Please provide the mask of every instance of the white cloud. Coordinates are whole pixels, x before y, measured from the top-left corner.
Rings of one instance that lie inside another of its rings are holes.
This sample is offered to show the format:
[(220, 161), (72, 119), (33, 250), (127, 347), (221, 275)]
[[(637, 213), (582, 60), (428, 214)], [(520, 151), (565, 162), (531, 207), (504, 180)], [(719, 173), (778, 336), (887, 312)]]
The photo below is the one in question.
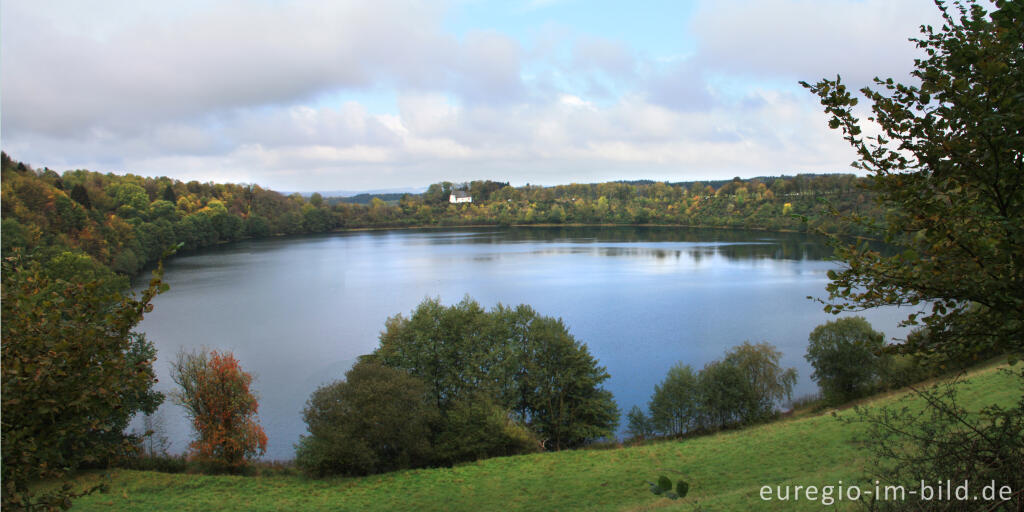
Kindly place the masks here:
[[(935, 9), (925, 0), (780, 0), (701, 2), (688, 25), (696, 50), (670, 58), (640, 53), (626, 41), (583, 35), (557, 24), (546, 24), (527, 42), (495, 30), (475, 30), (458, 38), (443, 31), (446, 3), (388, 0), (373, 2), (236, 2), (163, 5), (122, 2), (89, 6), (68, 0), (54, 3), (3, 2), (1, 60), (4, 149), (17, 158), (56, 168), (80, 167), (204, 180), (256, 182), (286, 190), (420, 186), (441, 180), (495, 179), (546, 184), (638, 178), (683, 180), (798, 172), (845, 171), (854, 156), (837, 133), (828, 131), (816, 100), (794, 83), (842, 73), (850, 82), (909, 71), (915, 50), (905, 40), (921, 22), (935, 19)], [(346, 91), (386, 91), (396, 99), (397, 111), (382, 112), (346, 98)]]
[(834, 77), (838, 72), (858, 86), (867, 85), (874, 76), (888, 77), (905, 80), (919, 52), (907, 39), (918, 35), (918, 25), (930, 23), (941, 26), (941, 19), (932, 0), (723, 0), (700, 2), (689, 25), (699, 44), (699, 64), (748, 77), (757, 76), (778, 77), (812, 82), (822, 77)]

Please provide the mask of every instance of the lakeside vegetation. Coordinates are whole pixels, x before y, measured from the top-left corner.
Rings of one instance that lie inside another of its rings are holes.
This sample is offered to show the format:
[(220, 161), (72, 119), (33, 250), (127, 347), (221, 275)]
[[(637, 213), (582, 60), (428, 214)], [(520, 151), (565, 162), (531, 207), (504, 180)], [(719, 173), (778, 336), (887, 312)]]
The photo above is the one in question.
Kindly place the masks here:
[[(576, 186), (514, 189), (491, 182), (474, 182), (482, 201), (471, 206), (445, 205), (446, 184), (433, 185), (418, 201), (407, 195), (396, 205), (326, 205), (323, 197), (286, 197), (254, 187), (191, 183), (74, 171), (61, 176), (3, 159), (3, 507), (55, 509), (96, 503), (102, 483), (87, 477), (46, 487), (39, 480), (66, 479), (75, 471), (129, 460), (141, 438), (122, 433), (130, 415), (151, 410), (163, 399), (153, 395), (152, 345), (132, 331), (164, 286), (159, 271), (139, 299), (121, 297), (126, 277), (175, 247), (193, 249), (240, 238), (327, 231), (365, 221), (370, 225), (512, 222), (566, 222), (573, 218), (644, 224), (672, 219), (737, 219), (792, 219), (808, 230), (813, 219), (824, 231), (873, 234), (901, 250), (884, 254), (861, 242), (837, 243), (845, 268), (829, 272), (827, 311), (835, 313), (884, 305), (928, 305), (907, 320), (924, 328), (901, 344), (881, 347), (868, 327), (864, 338), (833, 340), (812, 332), (810, 357), (827, 399), (840, 402), (871, 391), (880, 372), (835, 372), (824, 352), (839, 352), (845, 365), (870, 363), (884, 352), (912, 357), (916, 366), (961, 368), (995, 353), (1012, 361), (1024, 353), (1024, 112), (1019, 109), (1024, 57), (1024, 3), (998, 2), (992, 14), (970, 0), (955, 11), (941, 6), (948, 25), (937, 32), (925, 27), (918, 43), (930, 57), (916, 61), (915, 87), (878, 80), (883, 93), (864, 88), (881, 134), (867, 137), (852, 109), (858, 102), (838, 79), (803, 85), (819, 97), (831, 123), (858, 152), (873, 198), (866, 214), (854, 208), (832, 220), (827, 205), (794, 218), (795, 203), (769, 189), (733, 181), (713, 190), (654, 185), (601, 184), (573, 195)], [(952, 510), (1018, 508), (1024, 503), (1024, 371), (979, 374), (972, 383), (919, 387), (899, 404), (883, 399), (868, 407), (840, 414), (805, 418), (688, 440), (603, 452), (583, 450), (492, 459), (451, 468), (410, 471), (354, 480), (234, 479), (227, 477), (143, 475), (120, 489), (124, 502), (99, 505), (135, 506), (188, 508), (205, 498), (207, 508), (307, 506), (322, 508), (342, 493), (358, 507), (478, 508), (643, 508), (651, 505), (642, 482), (665, 470), (694, 482), (684, 507), (748, 508), (764, 485), (875, 481), (904, 485), (941, 480), (1000, 483), (1010, 494), (978, 501), (947, 502)], [(474, 325), (475, 315), (433, 316), (416, 329), (416, 313), (407, 323), (399, 316), (388, 323), (380, 348), (337, 391), (343, 409), (360, 402), (351, 398), (354, 383), (387, 381), (406, 391), (420, 388), (447, 421), (435, 432), (425, 420), (420, 429), (443, 440), (450, 433), (456, 453), (477, 433), (503, 450), (529, 438), (515, 425), (493, 421), (520, 407), (526, 427), (559, 436), (553, 449), (581, 447), (612, 429), (612, 399), (597, 386), (608, 376), (551, 318), (529, 318), (545, 327), (536, 340), (511, 327), (504, 349), (533, 351), (525, 359), (473, 350), (462, 360), (468, 340), (486, 348), (502, 324), (488, 324), (468, 338), (452, 326)], [(774, 398), (787, 392), (792, 377), (776, 365), (769, 380), (752, 371), (745, 376), (768, 396), (702, 393), (699, 420), (724, 427), (762, 417)], [(241, 400), (227, 400), (209, 438), (202, 437), (198, 449), (220, 454), (237, 442), (230, 429), (241, 426), (255, 436), (247, 376), (228, 353), (213, 378), (232, 382)], [(419, 452), (368, 449), (353, 442), (357, 436), (327, 421), (347, 460), (352, 452), (385, 454), (381, 467), (339, 469), (348, 474), (403, 468)], [(743, 390), (744, 359), (732, 352), (707, 375), (723, 377), (712, 391)], [(561, 367), (582, 369), (560, 388), (545, 389)], [(877, 509), (913, 509), (921, 503), (902, 501), (865, 503)], [(227, 451), (240, 466), (260, 445)], [(550, 391), (535, 402), (521, 392), (525, 387)], [(277, 494), (264, 484), (284, 490), (286, 503), (261, 501)], [(484, 399), (462, 401), (474, 387), (484, 390)], [(678, 380), (700, 382), (681, 365)], [(503, 382), (488, 387), (492, 368)], [(476, 451), (443, 464), (481, 457)], [(751, 464), (751, 453), (765, 455), (761, 464)], [(368, 409), (346, 411), (351, 419)], [(481, 456), (498, 455), (488, 445)], [(318, 410), (316, 394), (307, 411)], [(371, 395), (371, 406), (387, 402)]]
[[(123, 470), (112, 470), (108, 492), (78, 499), (74, 510), (326, 510), (433, 510), (472, 511), (498, 509), (513, 511), (574, 510), (692, 510), (699, 506), (706, 510), (822, 510), (821, 501), (760, 501), (761, 486), (861, 484), (865, 490), (874, 487), (860, 467), (873, 456), (858, 440), (866, 425), (846, 425), (826, 411), (812, 415), (798, 410), (799, 417), (745, 429), (679, 441), (660, 441), (606, 450), (579, 450), (496, 458), (445, 468), (408, 470), (367, 477), (314, 479), (292, 474), (257, 477), (176, 474)], [(1021, 396), (1017, 378), (989, 366), (972, 373), (961, 389), (960, 401), (974, 410), (988, 404), (1011, 404)], [(660, 474), (687, 479), (692, 487), (686, 500), (673, 501), (650, 494), (645, 483)], [(883, 405), (908, 405), (918, 410), (924, 406), (924, 400), (902, 391), (864, 403), (872, 411)], [(76, 482), (83, 487), (101, 481), (101, 472), (82, 475)], [(857, 417), (856, 411), (849, 407), (838, 412), (839, 419)], [(837, 502), (840, 510), (859, 508), (848, 501)]]

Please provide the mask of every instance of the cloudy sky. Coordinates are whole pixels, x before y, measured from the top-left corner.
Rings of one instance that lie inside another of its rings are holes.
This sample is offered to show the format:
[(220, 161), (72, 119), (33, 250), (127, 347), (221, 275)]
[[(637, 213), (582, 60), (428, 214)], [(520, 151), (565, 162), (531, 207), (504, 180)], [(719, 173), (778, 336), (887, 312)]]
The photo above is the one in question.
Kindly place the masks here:
[(908, 40), (922, 23), (939, 24), (931, 0), (681, 0), (660, 2), (583, 0), (466, 1), (292, 1), (284, 0), (139, 2), (135, 0), (81, 1), (5, 0), (0, 7), (0, 89), (3, 149), (16, 159), (62, 171), (74, 168), (208, 181), (253, 183), (289, 191), (413, 188), (444, 180), (486, 179), (547, 185), (622, 179), (691, 180), (818, 172), (847, 172), (854, 155), (837, 133), (829, 131), (816, 100), (796, 83), (841, 74), (850, 85), (866, 85), (874, 75), (905, 80), (917, 51)]

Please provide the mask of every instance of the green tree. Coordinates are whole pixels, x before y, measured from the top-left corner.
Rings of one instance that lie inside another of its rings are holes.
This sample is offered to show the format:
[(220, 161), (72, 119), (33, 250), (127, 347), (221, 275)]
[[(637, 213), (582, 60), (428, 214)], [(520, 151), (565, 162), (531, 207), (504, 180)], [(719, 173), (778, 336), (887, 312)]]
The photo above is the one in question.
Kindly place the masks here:
[(296, 449), (296, 464), (306, 472), (318, 476), (337, 474), (361, 475), (424, 465), (431, 460), (431, 427), (438, 419), (438, 411), (430, 396), (426, 383), (404, 371), (383, 366), (370, 360), (362, 360), (346, 373), (345, 380), (319, 387), (309, 399), (303, 414), (310, 435), (301, 437)]
[(885, 370), (885, 359), (882, 353), (885, 343), (883, 334), (873, 330), (870, 324), (861, 316), (837, 319), (818, 326), (810, 333), (808, 349), (805, 357), (815, 370), (810, 377), (819, 385), (826, 400), (833, 403), (841, 403), (868, 395), (878, 387), (880, 378)]
[(791, 398), (792, 389), (796, 382), (797, 374), (795, 368), (782, 368), (779, 364), (782, 354), (772, 345), (766, 342), (755, 344), (745, 342), (727, 351), (723, 362), (738, 367), (744, 377), (744, 381), (750, 390), (747, 394), (747, 400), (741, 412), (741, 421), (746, 422), (756, 421), (771, 416), (774, 412), (778, 403)]
[(527, 358), (519, 359), (518, 366), (522, 369), (517, 380), (524, 393), (525, 402), (519, 404), (518, 409), (531, 427), (545, 442), (547, 447), (556, 450), (579, 447), (592, 440), (611, 436), (618, 423), (619, 411), (611, 393), (600, 386), (610, 376), (589, 353), (586, 346), (570, 335), (561, 320), (548, 317), (536, 316), (530, 321), (522, 354), (528, 354)]
[[(863, 244), (839, 245), (837, 253), (847, 268), (830, 274), (828, 310), (837, 311), (885, 305), (923, 305), (925, 309), (908, 317), (908, 323), (924, 322), (926, 335), (909, 336), (900, 351), (960, 363), (994, 353), (1020, 354), (1024, 349), (1024, 161), (1024, 2), (996, 0), (992, 12), (972, 0), (949, 7), (937, 1), (945, 22), (939, 30), (924, 25), (916, 44), (927, 56), (915, 61), (915, 86), (875, 79), (883, 93), (864, 87), (861, 91), (872, 103), (872, 118), (882, 130), (868, 137), (852, 112), (858, 101), (838, 78), (804, 85), (820, 97), (833, 129), (841, 128), (845, 139), (859, 152), (855, 166), (869, 173), (870, 184), (882, 206), (890, 210), (883, 224), (872, 227), (899, 251), (886, 255)], [(990, 407), (979, 411), (966, 411), (957, 404), (954, 391), (916, 389), (916, 394), (930, 405), (923, 411), (886, 407), (875, 413), (863, 410), (856, 419), (869, 425), (866, 447), (875, 454), (873, 477), (891, 482), (931, 481), (937, 478), (978, 481), (995, 478), (1017, 491), (1024, 487), (1021, 469), (1024, 401), (1011, 408)], [(980, 501), (950, 503), (949, 510), (1020, 510), (1024, 500), (1018, 492), (1010, 502)], [(917, 507), (907, 502), (879, 502), (878, 509), (903, 510)], [(1020, 382), (1024, 382), (1024, 372), (1016, 372)]]
[(135, 210), (140, 212), (146, 210), (150, 202), (145, 189), (138, 185), (130, 183), (123, 183), (111, 188), (111, 190), (117, 206), (128, 206)]
[(700, 399), (697, 379), (697, 375), (690, 366), (677, 362), (668, 372), (664, 380), (656, 386), (649, 405), (653, 425), (656, 430), (667, 435), (679, 436), (693, 427), (699, 416)]
[(925, 345), (904, 343), (904, 351), (930, 353), (949, 359), (971, 358), (994, 352), (1024, 351), (1024, 168), (1024, 28), (1024, 3), (998, 0), (992, 13), (972, 0), (950, 9), (940, 3), (944, 24), (939, 31), (925, 25), (915, 43), (927, 56), (915, 61), (914, 77), (918, 84), (906, 85), (888, 79), (875, 81), (881, 92), (866, 87), (860, 90), (871, 103), (871, 119), (881, 128), (877, 135), (867, 135), (852, 111), (859, 101), (838, 78), (803, 85), (819, 96), (832, 128), (839, 129), (860, 156), (853, 166), (870, 174), (868, 183), (883, 207), (891, 211), (882, 224), (869, 227), (899, 250), (889, 256), (864, 244), (839, 244), (837, 255), (847, 267), (830, 273), (829, 293), (834, 302), (826, 307), (833, 312), (887, 305), (923, 305), (928, 310), (910, 315), (909, 322), (923, 321), (931, 333)]
[(70, 471), (83, 465), (100, 463), (120, 457), (134, 450), (135, 440), (122, 434), (127, 418), (136, 412), (153, 412), (163, 397), (151, 391), (156, 379), (152, 367), (154, 353), (144, 340), (130, 331), (150, 309), (152, 297), (167, 287), (160, 282), (160, 270), (138, 299), (109, 292), (100, 280), (72, 280), (50, 277), (36, 260), (18, 253), (2, 261), (2, 363), (3, 411), (2, 434), (2, 506), (12, 510), (36, 507), (44, 509), (67, 508), (77, 494), (69, 484), (58, 490), (35, 495), (29, 488), (30, 481), (43, 478), (66, 478)]
[(70, 197), (81, 205), (87, 209), (91, 209), (92, 207), (91, 201), (88, 193), (85, 187), (80, 184), (75, 184), (72, 188)]
[(495, 364), (494, 372), (488, 375), (486, 369), (490, 365), (488, 359), (492, 346), (499, 347), (506, 341), (484, 339), (486, 312), (477, 302), (467, 297), (457, 304), (445, 308), (438, 299), (427, 299), (420, 303), (408, 319), (399, 314), (387, 320), (380, 338), (380, 347), (373, 353), (387, 366), (406, 370), (426, 382), (431, 399), (443, 414), (455, 400), (472, 395), (481, 389), (494, 392), (488, 378), (497, 378), (508, 369)]
[(627, 423), (626, 432), (632, 439), (643, 440), (653, 435), (656, 430), (650, 417), (638, 406), (634, 405), (629, 411), (626, 416)]
[(177, 202), (177, 196), (172, 186), (169, 184), (165, 186), (161, 195), (161, 199), (165, 201), (169, 202), (173, 204)]
[(783, 368), (778, 364), (782, 354), (772, 345), (767, 343), (752, 344), (745, 342), (727, 351), (723, 359), (709, 363), (698, 373), (696, 380), (696, 387), (699, 393), (701, 426), (708, 428), (723, 428), (736, 424), (748, 424), (774, 415), (778, 403), (791, 397), (792, 388), (796, 380), (796, 371), (792, 368)]
[(746, 406), (753, 398), (752, 389), (744, 374), (737, 366), (721, 361), (714, 361), (705, 365), (698, 375), (698, 385), (700, 392), (702, 425), (707, 428), (718, 428), (723, 429), (733, 424), (740, 423), (744, 420), (743, 412)]

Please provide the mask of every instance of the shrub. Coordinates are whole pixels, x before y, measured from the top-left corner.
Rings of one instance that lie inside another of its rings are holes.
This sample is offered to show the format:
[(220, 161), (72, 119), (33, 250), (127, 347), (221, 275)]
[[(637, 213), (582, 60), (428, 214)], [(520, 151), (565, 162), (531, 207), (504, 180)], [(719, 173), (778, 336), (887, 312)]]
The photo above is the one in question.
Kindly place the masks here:
[[(1004, 407), (994, 405), (969, 411), (961, 405), (958, 396), (964, 382), (958, 377), (915, 389), (894, 405), (878, 408), (858, 408), (855, 416), (842, 418), (843, 422), (852, 423), (861, 434), (859, 440), (873, 455), (866, 469), (870, 481), (881, 481), (891, 485), (919, 486), (924, 482), (953, 482), (955, 486), (969, 480), (974, 498), (970, 500), (946, 500), (941, 509), (953, 511), (1002, 510), (1008, 511), (1021, 510), (1024, 505), (1024, 440), (1024, 370), (1000, 369), (1011, 374), (1020, 395), (1017, 403)], [(868, 500), (866, 509), (887, 511), (920, 510), (927, 502), (915, 500)], [(975, 483), (1010, 488), (1008, 500), (974, 490)], [(910, 400), (922, 400), (928, 404), (924, 409), (907, 405)]]
[(510, 417), (510, 413), (493, 402), (488, 396), (482, 394), (470, 399), (463, 399), (455, 402), (441, 424), (431, 458), (434, 463), (446, 465), (492, 457), (513, 455), (540, 451), (541, 445), (534, 433)]
[(879, 387), (881, 377), (885, 372), (886, 358), (881, 354), (884, 347), (884, 335), (873, 330), (868, 322), (861, 316), (838, 319), (816, 327), (810, 334), (808, 348), (805, 357), (814, 369), (811, 377), (819, 385), (826, 400), (832, 403), (841, 403), (868, 395)]
[(310, 435), (301, 437), (296, 449), (296, 464), (306, 473), (315, 476), (339, 474), (362, 475), (425, 465), (431, 457), (431, 425), (438, 420), (436, 405), (429, 401), (426, 383), (403, 371), (386, 367), (368, 360), (362, 360), (346, 373), (346, 379), (317, 388), (308, 401), (303, 415)]
[(230, 352), (201, 352), (181, 352), (172, 366), (171, 372), (173, 380), (182, 388), (173, 394), (176, 401), (185, 408), (192, 421), (197, 437), (190, 445), (192, 457), (200, 463), (208, 465), (209, 469), (235, 471), (242, 469), (247, 463), (266, 452), (267, 436), (257, 422), (258, 400), (250, 389), (252, 376), (242, 370), (238, 362)]

